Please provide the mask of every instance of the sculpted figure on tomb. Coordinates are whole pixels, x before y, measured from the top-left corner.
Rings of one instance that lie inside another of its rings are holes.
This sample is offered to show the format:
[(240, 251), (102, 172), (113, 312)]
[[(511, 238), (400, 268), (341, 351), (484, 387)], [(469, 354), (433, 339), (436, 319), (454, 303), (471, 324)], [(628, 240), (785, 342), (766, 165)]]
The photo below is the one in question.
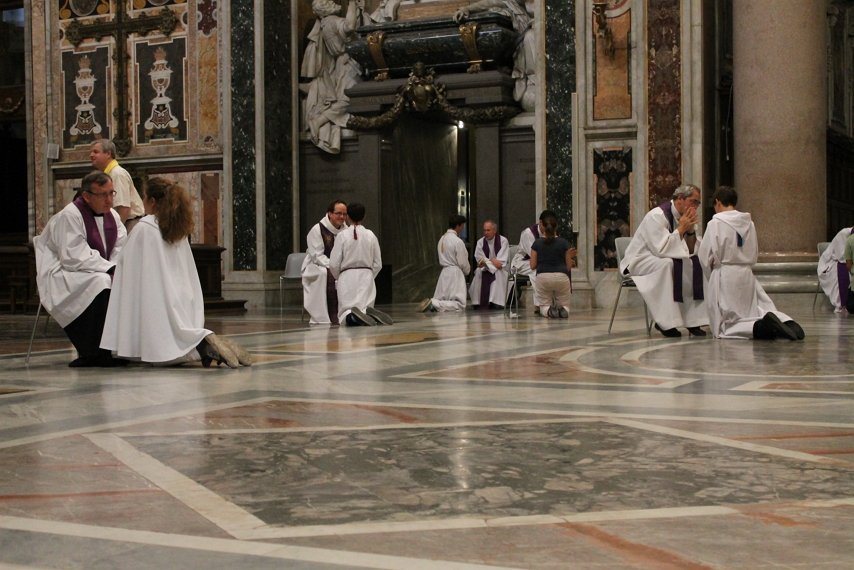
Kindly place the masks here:
[(334, 154), (340, 153), (341, 131), (350, 117), (348, 111), (349, 99), (344, 92), (359, 80), (361, 70), (345, 51), (345, 44), (351, 39), (358, 24), (358, 4), (364, 5), (363, 0), (350, 0), (345, 17), (338, 15), (341, 9), (340, 5), (331, 0), (313, 0), (312, 7), (317, 19), (307, 38), (308, 42), (301, 70), (301, 76), (311, 79), (305, 104), (305, 128), (309, 131), (312, 142), (324, 151)]
[(525, 111), (534, 111), (536, 104), (536, 45), (535, 32), (533, 27), (534, 21), (527, 11), (524, 0), (478, 0), (467, 7), (459, 8), (454, 15), (455, 22), (462, 22), (472, 13), (490, 11), (510, 17), (513, 22), (514, 29), (520, 36), (520, 40), (514, 53), (514, 64), (512, 76), (515, 80), (514, 93), (514, 99), (519, 102)]

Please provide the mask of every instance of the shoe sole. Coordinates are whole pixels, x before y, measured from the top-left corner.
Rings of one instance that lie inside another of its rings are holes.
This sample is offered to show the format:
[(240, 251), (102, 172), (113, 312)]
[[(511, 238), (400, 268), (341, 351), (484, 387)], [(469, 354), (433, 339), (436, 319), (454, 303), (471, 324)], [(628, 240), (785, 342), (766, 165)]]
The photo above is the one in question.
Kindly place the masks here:
[(387, 314), (372, 307), (368, 307), (366, 311), (367, 315), (377, 321), (383, 325), (393, 325), (394, 323), (393, 319)]
[(377, 322), (372, 318), (358, 308), (351, 309), (351, 314), (365, 326), (376, 326)]
[(762, 318), (768, 324), (774, 332), (776, 336), (788, 339), (794, 341), (798, 340), (796, 333), (782, 322), (775, 314), (769, 312)]
[(416, 312), (422, 312), (420, 313), (426, 312), (431, 309), (432, 301), (431, 299), (426, 299), (419, 303), (419, 304), (416, 310)]

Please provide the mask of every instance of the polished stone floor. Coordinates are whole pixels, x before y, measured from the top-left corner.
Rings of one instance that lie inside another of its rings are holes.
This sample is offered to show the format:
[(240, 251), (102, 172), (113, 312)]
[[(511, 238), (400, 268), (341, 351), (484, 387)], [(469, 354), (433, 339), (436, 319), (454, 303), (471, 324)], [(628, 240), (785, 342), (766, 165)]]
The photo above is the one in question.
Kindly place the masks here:
[(851, 569), (854, 560), (854, 319), (819, 311), (791, 312), (808, 332), (805, 342), (760, 342), (647, 336), (639, 309), (621, 309), (609, 336), (607, 309), (574, 312), (568, 322), (496, 313), (416, 314), (411, 304), (386, 307), (398, 321), (393, 327), (308, 328), (293, 309), (209, 317), (207, 326), (248, 346), (258, 363), (240, 370), (184, 368), (69, 369), (72, 350), (55, 323), (38, 327), (32, 361), (23, 363), (34, 316), (0, 316), (0, 567), (6, 568), (403, 569), (527, 568), (537, 569)]

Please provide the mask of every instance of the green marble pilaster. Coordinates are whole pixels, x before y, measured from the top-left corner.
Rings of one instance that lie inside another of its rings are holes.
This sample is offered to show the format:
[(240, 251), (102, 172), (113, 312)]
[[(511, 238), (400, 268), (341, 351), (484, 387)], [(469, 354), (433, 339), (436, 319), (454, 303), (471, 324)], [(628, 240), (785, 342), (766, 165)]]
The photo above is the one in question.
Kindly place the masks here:
[(547, 107), (546, 130), (546, 197), (547, 207), (557, 213), (561, 227), (569, 227), (572, 217), (572, 121), (571, 96), (576, 90), (575, 9), (575, 0), (544, 0), (545, 16), (546, 74), (546, 103)]

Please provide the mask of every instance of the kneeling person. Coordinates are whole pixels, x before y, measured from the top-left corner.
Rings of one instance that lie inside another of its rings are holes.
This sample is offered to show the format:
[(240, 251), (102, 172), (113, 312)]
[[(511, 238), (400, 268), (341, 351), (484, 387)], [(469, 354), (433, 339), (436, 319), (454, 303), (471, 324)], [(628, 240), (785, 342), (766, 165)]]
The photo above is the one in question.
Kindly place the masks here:
[(785, 338), (796, 340), (805, 338), (803, 330), (795, 321), (777, 309), (753, 274), (752, 267), (758, 259), (758, 244), (755, 227), (749, 213), (736, 211), (737, 193), (733, 188), (722, 186), (713, 194), (714, 208), (716, 213), (708, 225), (698, 252), (698, 258), (708, 279), (706, 302), (712, 335), (716, 338), (766, 339)]
[(338, 295), (338, 318), (340, 324), (370, 326), (378, 324), (393, 324), (392, 318), (373, 307), (376, 296), (375, 278), (382, 268), (381, 253), (377, 238), (373, 232), (362, 225), (365, 214), (365, 207), (359, 203), (354, 203), (347, 206), (347, 212), (352, 225), (337, 235), (331, 252), (329, 269), (336, 280), (336, 287)]

